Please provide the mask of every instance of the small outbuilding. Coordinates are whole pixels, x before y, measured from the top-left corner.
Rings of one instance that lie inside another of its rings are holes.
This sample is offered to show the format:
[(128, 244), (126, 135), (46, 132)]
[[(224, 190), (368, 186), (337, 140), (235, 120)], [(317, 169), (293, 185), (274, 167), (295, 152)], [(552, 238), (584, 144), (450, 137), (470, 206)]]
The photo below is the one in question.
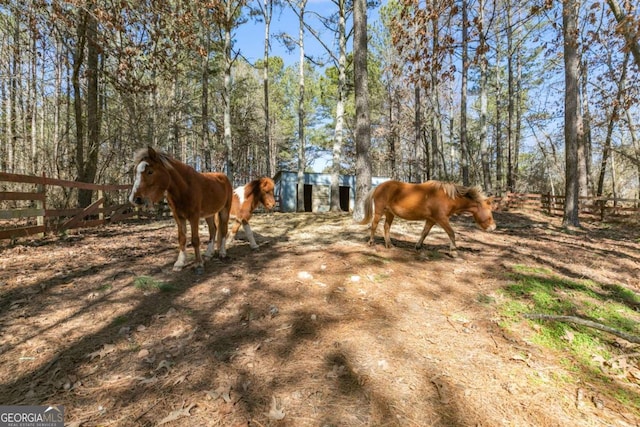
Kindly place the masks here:
[[(323, 173), (304, 173), (304, 212), (326, 212), (330, 210), (331, 185), (331, 174)], [(275, 195), (278, 207), (281, 212), (295, 212), (297, 204), (297, 172), (283, 171), (278, 171), (274, 177), (275, 185)], [(356, 179), (355, 175), (339, 175), (340, 210), (345, 211), (352, 211), (355, 204), (355, 191)], [(375, 187), (381, 183), (390, 179), (385, 177), (372, 177), (372, 187)]]

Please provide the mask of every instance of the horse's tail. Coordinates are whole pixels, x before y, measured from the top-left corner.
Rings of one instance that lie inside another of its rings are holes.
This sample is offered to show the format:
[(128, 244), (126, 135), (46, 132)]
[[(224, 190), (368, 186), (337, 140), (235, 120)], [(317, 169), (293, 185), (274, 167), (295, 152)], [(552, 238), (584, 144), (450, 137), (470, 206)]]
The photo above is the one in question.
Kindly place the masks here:
[(358, 223), (362, 225), (370, 223), (371, 220), (373, 215), (373, 203), (372, 199), (375, 188), (369, 191), (364, 201), (364, 218)]

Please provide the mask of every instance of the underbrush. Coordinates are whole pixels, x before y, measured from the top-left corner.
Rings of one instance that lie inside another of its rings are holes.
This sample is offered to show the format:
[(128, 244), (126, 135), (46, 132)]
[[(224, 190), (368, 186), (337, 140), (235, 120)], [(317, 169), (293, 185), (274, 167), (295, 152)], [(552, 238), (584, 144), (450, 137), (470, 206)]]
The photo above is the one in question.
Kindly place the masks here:
[(515, 265), (509, 275), (509, 284), (503, 288), (501, 301), (498, 305), (502, 319), (501, 326), (513, 333), (522, 335), (524, 339), (536, 345), (558, 352), (564, 361), (565, 368), (571, 375), (555, 375), (556, 381), (563, 381), (587, 384), (597, 387), (599, 391), (640, 414), (640, 396), (637, 391), (640, 384), (640, 371), (637, 360), (640, 356), (634, 343), (640, 342), (640, 314), (636, 311), (640, 306), (640, 296), (625, 287), (616, 284), (609, 285), (581, 279), (567, 279), (546, 268)]

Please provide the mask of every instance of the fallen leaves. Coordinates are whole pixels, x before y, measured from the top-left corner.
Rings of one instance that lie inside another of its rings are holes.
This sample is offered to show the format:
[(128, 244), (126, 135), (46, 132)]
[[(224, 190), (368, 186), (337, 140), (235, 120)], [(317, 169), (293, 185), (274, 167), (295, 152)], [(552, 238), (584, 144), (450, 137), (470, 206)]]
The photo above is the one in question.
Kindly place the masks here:
[(270, 409), (267, 415), (270, 419), (275, 420), (281, 420), (285, 418), (285, 413), (283, 409), (284, 408), (281, 408), (279, 403), (275, 396), (272, 396), (271, 404)]
[(117, 347), (113, 344), (107, 344), (105, 343), (102, 348), (86, 355), (86, 357), (90, 358), (90, 360), (92, 360), (96, 357), (100, 358), (101, 359), (107, 355), (115, 351)]
[(191, 416), (190, 410), (197, 405), (193, 404), (190, 404), (186, 407), (184, 407), (184, 402), (182, 408), (173, 411), (159, 422), (157, 425), (162, 425), (182, 418)]

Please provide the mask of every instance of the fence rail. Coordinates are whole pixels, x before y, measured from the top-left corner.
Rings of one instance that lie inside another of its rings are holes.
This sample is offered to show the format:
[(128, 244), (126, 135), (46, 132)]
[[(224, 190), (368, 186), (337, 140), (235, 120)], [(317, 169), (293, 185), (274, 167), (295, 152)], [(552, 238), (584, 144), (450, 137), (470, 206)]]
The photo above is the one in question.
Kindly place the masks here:
[[(640, 219), (640, 199), (634, 199), (609, 198), (601, 197), (580, 197), (578, 204), (579, 215), (583, 217), (602, 221), (607, 220), (631, 218)], [(495, 200), (500, 210), (523, 209), (537, 210), (553, 216), (562, 216), (564, 212), (565, 197), (560, 195), (525, 193), (508, 193), (504, 196)]]
[[(125, 192), (130, 189), (131, 185), (108, 185), (94, 184), (50, 178), (44, 175), (40, 177), (36, 176), (5, 173), (0, 171), (0, 239), (12, 239), (51, 232), (62, 232), (69, 229), (84, 227), (92, 227), (141, 215), (127, 203), (121, 201), (126, 200)], [(93, 198), (94, 202), (86, 208), (58, 209), (48, 209), (48, 202), (52, 196), (53, 187), (61, 187), (67, 191), (74, 189), (90, 190), (95, 193)], [(12, 202), (26, 206), (5, 208), (6, 202)], [(13, 186), (23, 187), (18, 191), (1, 191)], [(33, 191), (23, 191), (30, 186)]]

